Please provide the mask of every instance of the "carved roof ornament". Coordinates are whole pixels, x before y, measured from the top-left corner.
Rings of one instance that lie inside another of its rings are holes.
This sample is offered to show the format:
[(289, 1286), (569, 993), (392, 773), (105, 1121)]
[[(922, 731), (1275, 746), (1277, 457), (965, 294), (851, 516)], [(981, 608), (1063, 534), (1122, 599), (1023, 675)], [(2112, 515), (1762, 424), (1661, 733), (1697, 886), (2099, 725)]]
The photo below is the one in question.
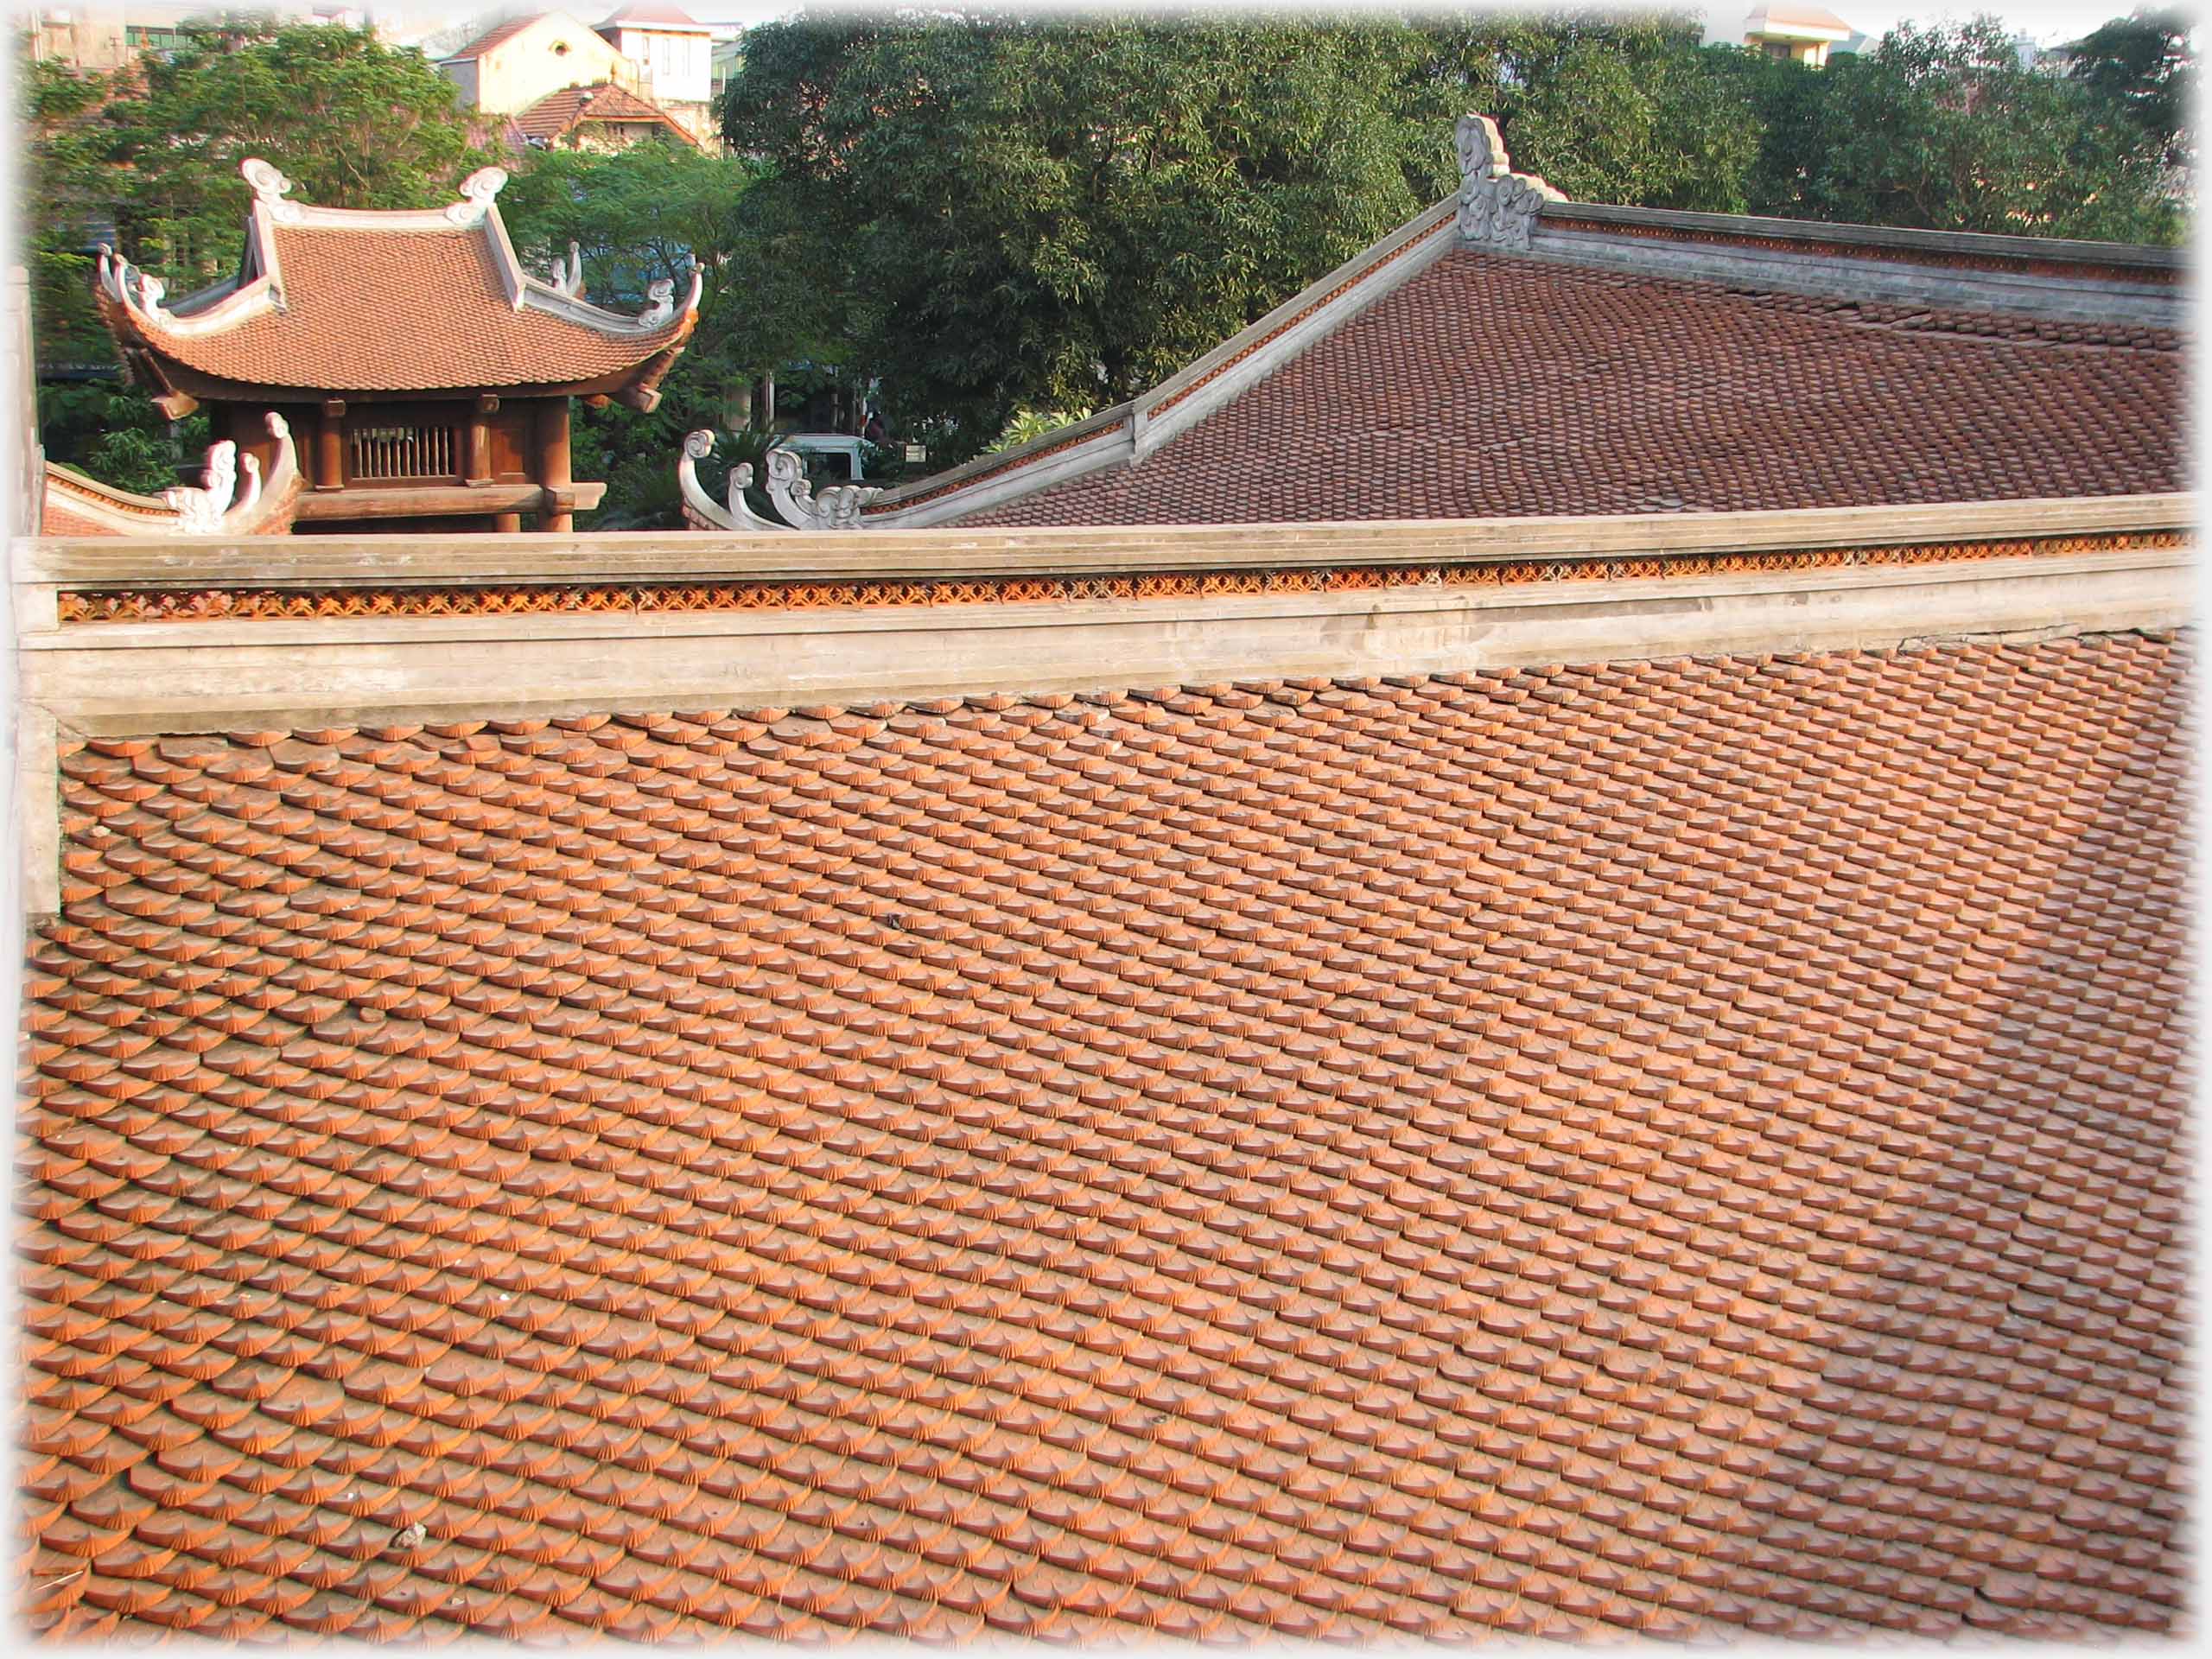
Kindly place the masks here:
[(448, 206), (445, 210), (446, 218), (457, 226), (469, 226), (480, 224), (510, 177), (505, 169), (494, 166), (481, 168), (470, 175), (460, 187), (462, 200)]
[(647, 287), (648, 305), (637, 318), (639, 326), (645, 327), (658, 327), (671, 319), (675, 314), (674, 283), (672, 279), (663, 278), (652, 281)]
[(557, 257), (554, 264), (550, 284), (556, 292), (567, 297), (581, 299), (583, 296), (583, 283), (579, 243), (572, 239), (569, 243), (565, 267)]
[(804, 531), (855, 530), (864, 528), (860, 516), (865, 504), (885, 493), (879, 487), (849, 485), (833, 486), (823, 490), (817, 499), (805, 479), (804, 458), (794, 450), (772, 448), (766, 457), (766, 493), (779, 513), (791, 524)]
[(1477, 245), (1524, 252), (1529, 248), (1535, 222), (1546, 201), (1567, 200), (1540, 176), (1515, 173), (1495, 120), (1485, 115), (1471, 113), (1463, 116), (1457, 124), (1456, 143), (1462, 175), (1458, 223), (1462, 238)]
[(753, 512), (745, 499), (745, 490), (753, 483), (753, 469), (749, 462), (737, 462), (728, 474), (726, 503), (716, 503), (707, 494), (696, 474), (696, 462), (712, 453), (717, 436), (711, 429), (701, 429), (687, 435), (677, 468), (679, 486), (688, 517), (700, 528), (790, 533), (791, 525), (766, 519)]
[(273, 219), (284, 223), (298, 223), (303, 215), (301, 205), (285, 199), (294, 187), (293, 181), (266, 161), (257, 157), (246, 158), (241, 164), (241, 172), (254, 192), (257, 201)]
[[(200, 487), (175, 487), (163, 492), (161, 500), (176, 515), (175, 533), (190, 535), (240, 533), (251, 527), (262, 491), (260, 463), (253, 454), (240, 455), (235, 442), (226, 439), (209, 448)], [(280, 414), (271, 411), (265, 416), (267, 429), (279, 443), (278, 472), (289, 480), (294, 474), (295, 464), (288, 424)]]

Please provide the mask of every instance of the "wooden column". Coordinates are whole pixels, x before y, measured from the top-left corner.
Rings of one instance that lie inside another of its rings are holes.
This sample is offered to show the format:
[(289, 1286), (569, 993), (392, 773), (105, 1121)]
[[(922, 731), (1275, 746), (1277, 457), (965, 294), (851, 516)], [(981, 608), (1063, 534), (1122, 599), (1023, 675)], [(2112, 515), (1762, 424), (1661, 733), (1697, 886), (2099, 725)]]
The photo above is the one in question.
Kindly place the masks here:
[(467, 448), (464, 482), (471, 486), (489, 484), (492, 476), (488, 416), (499, 409), (500, 400), (494, 394), (480, 394), (475, 400), (474, 408), (467, 426)]
[(538, 516), (540, 530), (557, 533), (570, 533), (574, 528), (574, 512), (567, 505), (572, 467), (569, 399), (555, 397), (540, 402), (536, 413), (537, 482), (546, 491), (546, 505)]
[(494, 515), (493, 529), (495, 533), (518, 533), (521, 529), (521, 514), (518, 512), (503, 512)]
[(315, 488), (318, 492), (338, 492), (345, 487), (343, 449), (346, 404), (339, 399), (326, 399), (321, 405), (321, 419), (316, 434)]

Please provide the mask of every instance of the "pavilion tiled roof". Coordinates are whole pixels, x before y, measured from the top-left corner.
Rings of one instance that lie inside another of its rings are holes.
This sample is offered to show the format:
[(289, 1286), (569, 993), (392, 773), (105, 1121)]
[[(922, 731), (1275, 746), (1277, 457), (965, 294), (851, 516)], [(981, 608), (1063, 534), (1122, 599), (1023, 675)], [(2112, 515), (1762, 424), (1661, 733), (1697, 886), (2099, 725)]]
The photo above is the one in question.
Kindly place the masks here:
[(189, 369), (226, 381), (314, 391), (410, 391), (569, 384), (621, 374), (683, 343), (696, 319), (683, 309), (650, 333), (618, 334), (544, 310), (518, 308), (501, 281), (505, 252), (482, 226), (416, 226), (405, 228), (321, 224), (272, 226), (286, 303), (215, 333), (167, 327), (104, 297), (102, 308), (119, 331)]
[(2067, 323), (1732, 289), (1721, 285), (1520, 259), (1457, 249), (1135, 465), (1109, 467), (957, 518), (969, 526), (1428, 518), (1854, 505), (2152, 493), (2183, 487), (2183, 361), (2175, 332), (2145, 326)]
[(22, 1140), (29, 1615), (49, 1633), (1157, 1634), (1996, 1630), (2097, 1636), (2172, 1628), (2178, 1602), (2183, 645), (2127, 634), (2016, 644), (900, 704), (88, 741), (64, 747), (63, 908), (32, 940)]

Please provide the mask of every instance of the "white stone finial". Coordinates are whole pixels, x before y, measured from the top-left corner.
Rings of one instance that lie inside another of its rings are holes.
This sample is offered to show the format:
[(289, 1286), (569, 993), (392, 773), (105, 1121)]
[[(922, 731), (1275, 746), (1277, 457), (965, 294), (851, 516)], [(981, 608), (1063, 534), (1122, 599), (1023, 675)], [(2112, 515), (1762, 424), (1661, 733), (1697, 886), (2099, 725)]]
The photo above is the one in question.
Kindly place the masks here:
[(458, 225), (473, 225), (481, 220), (508, 180), (510, 175), (503, 168), (493, 166), (479, 169), (464, 180), (460, 188), (462, 200), (451, 205), (445, 210), (447, 219)]
[(258, 458), (249, 453), (238, 458), (238, 462), (243, 481), (226, 515), (232, 520), (246, 518), (258, 501), (261, 491), (261, 470)]
[(159, 320), (166, 320), (162, 308), (166, 289), (162, 280), (142, 270), (137, 271), (139, 307), (150, 317)]
[(637, 320), (641, 326), (656, 327), (666, 322), (675, 314), (674, 283), (672, 279), (656, 279), (648, 284), (647, 294), (650, 303), (639, 315)]
[(293, 187), (293, 181), (266, 161), (257, 157), (249, 157), (241, 163), (241, 172), (254, 192), (258, 204), (273, 218), (283, 222), (296, 222), (302, 217), (300, 205), (284, 199)]

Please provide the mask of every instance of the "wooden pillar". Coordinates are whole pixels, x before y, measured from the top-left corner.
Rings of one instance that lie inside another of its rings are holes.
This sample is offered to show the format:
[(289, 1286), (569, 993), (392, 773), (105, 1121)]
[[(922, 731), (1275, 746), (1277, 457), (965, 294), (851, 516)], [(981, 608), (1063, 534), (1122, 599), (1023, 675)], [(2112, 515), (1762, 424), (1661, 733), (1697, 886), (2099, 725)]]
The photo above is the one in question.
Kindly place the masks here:
[(536, 422), (537, 451), (537, 481), (546, 493), (546, 505), (538, 516), (541, 531), (563, 534), (574, 531), (574, 513), (567, 506), (572, 467), (569, 399), (563, 397), (543, 399), (537, 406)]
[(340, 399), (326, 399), (321, 405), (321, 418), (316, 434), (315, 488), (318, 493), (341, 491), (345, 486), (343, 451), (346, 404)]
[(467, 428), (467, 450), (463, 482), (470, 486), (487, 485), (492, 480), (488, 416), (499, 409), (500, 401), (495, 394), (479, 394)]
[(493, 530), (495, 533), (512, 534), (520, 532), (522, 515), (518, 512), (502, 512), (494, 515)]

